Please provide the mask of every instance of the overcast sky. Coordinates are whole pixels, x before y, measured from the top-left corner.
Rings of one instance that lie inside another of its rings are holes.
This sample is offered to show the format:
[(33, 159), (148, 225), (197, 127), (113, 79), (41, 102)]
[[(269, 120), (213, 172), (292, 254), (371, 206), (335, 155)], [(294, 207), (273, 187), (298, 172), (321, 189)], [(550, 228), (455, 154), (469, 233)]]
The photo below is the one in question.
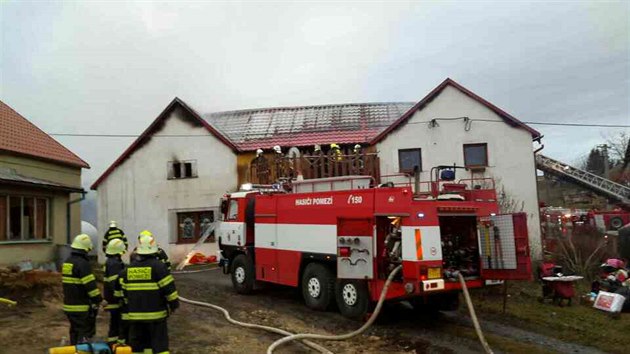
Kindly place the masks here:
[[(448, 76), (524, 121), (630, 124), (630, 75), (629, 2), (515, 2), (309, 2), (128, 2), (114, 1), (14, 2), (1, 0), (0, 98), (48, 133), (139, 134), (176, 95), (201, 112), (274, 106), (381, 101), (417, 101)], [(545, 154), (571, 163), (607, 136), (621, 130), (612, 129), (533, 126), (544, 134)], [(128, 138), (56, 137), (59, 141), (89, 162), (93, 169), (84, 172), (84, 185), (92, 183), (133, 140)]]

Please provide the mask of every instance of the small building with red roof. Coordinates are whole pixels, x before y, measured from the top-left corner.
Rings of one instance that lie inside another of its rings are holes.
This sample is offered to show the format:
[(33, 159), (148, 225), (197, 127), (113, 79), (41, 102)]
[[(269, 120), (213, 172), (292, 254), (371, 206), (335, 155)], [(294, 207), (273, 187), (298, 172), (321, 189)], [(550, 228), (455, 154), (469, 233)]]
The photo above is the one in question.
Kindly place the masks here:
[(80, 204), (84, 191), (81, 186), (81, 169), (91, 167), (86, 162), (62, 145), (4, 102), (0, 101), (0, 264), (5, 265), (25, 261), (36, 263), (50, 262), (57, 259), (60, 247), (68, 243), (68, 239), (81, 231)]
[[(370, 175), (380, 182), (409, 182), (410, 175), (417, 165), (422, 180), (430, 180), (431, 167), (439, 165), (465, 166), (467, 170), (458, 170), (457, 179), (474, 179), (495, 178), (505, 211), (527, 211), (532, 251), (540, 254), (540, 239), (534, 146), (541, 141), (541, 134), (516, 118), (453, 80), (447, 79), (417, 102), (391, 102), (336, 104), (311, 106), (263, 108), (199, 114), (179, 98), (174, 99), (140, 136), (91, 186), (98, 191), (99, 225), (106, 225), (109, 219), (120, 220), (123, 227), (135, 233), (147, 228), (157, 235), (160, 243), (176, 261), (182, 259), (191, 247), (219, 216), (219, 201), (223, 193), (236, 190), (243, 183), (272, 183), (279, 179), (330, 177), (359, 173)], [(325, 169), (329, 175), (323, 175), (309, 167), (308, 161), (317, 154), (331, 154), (331, 144), (338, 145), (340, 152), (350, 160), (358, 152), (365, 163), (359, 172), (350, 167), (337, 170)], [(201, 252), (215, 254), (217, 238), (212, 237)], [(287, 156), (295, 161), (284, 167), (274, 166), (272, 162)], [(296, 166), (295, 159), (303, 159)]]

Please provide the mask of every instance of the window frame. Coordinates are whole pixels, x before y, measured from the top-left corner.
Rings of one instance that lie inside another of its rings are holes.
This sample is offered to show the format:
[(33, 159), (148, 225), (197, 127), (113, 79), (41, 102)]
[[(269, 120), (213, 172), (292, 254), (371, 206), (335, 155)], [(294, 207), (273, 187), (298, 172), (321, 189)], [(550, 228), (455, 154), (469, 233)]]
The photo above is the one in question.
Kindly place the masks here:
[[(466, 168), (477, 169), (482, 169), (488, 167), (489, 165), (488, 144), (486, 143), (470, 143), (468, 144), (463, 144), (463, 149), (464, 165)], [(482, 147), (484, 148), (485, 156), (485, 164), (468, 164), (467, 161), (467, 148), (469, 148), (470, 147)]]
[[(197, 165), (197, 159), (193, 160), (175, 160), (167, 162), (167, 180), (177, 180), (194, 178), (198, 178)], [(175, 168), (177, 166), (179, 166), (179, 176), (176, 175)], [(190, 171), (190, 175), (187, 174), (187, 166), (189, 166)]]
[[(240, 209), (239, 200), (237, 199), (230, 199), (230, 201), (228, 207), (228, 212), (226, 216), (226, 221), (237, 221)], [(236, 207), (236, 215), (235, 213), (232, 218), (232, 215), (233, 205), (237, 206)]]
[[(215, 210), (200, 210), (195, 211), (186, 211), (176, 212), (177, 225), (176, 238), (176, 244), (190, 244), (198, 242), (202, 235), (201, 219), (202, 215), (207, 214), (211, 214), (213, 221), (211, 222), (216, 222), (216, 214)], [(185, 215), (191, 215), (193, 218), (194, 226), (193, 237), (189, 239), (183, 237), (182, 227), (180, 225), (180, 217)], [(205, 242), (214, 243), (216, 242), (216, 235), (211, 234)]]
[(420, 148), (407, 148), (403, 149), (398, 149), (398, 161), (399, 173), (407, 173), (405, 174), (414, 173), (413, 168), (411, 169), (403, 169), (401, 155), (401, 153), (410, 152), (415, 152), (417, 151), (419, 158), (419, 171), (420, 173), (423, 169), (422, 164), (423, 166), (422, 159), (422, 149)]
[[(28, 195), (2, 194), (0, 196), (4, 197), (4, 204), (5, 215), (0, 215), (0, 218), (4, 218), (5, 224), (5, 239), (0, 240), (0, 244), (21, 243), (51, 242), (52, 238), (50, 228), (51, 222), (50, 218), (51, 210), (51, 197), (38, 195)], [(19, 238), (10, 238), (11, 230), (11, 198), (17, 198), (20, 202), (20, 218), (20, 233)], [(33, 237), (28, 234), (28, 228), (24, 228), (25, 222), (25, 199), (32, 199), (32, 214)], [(43, 229), (44, 235), (38, 235), (38, 204), (42, 199), (45, 203), (44, 209), (46, 215)]]

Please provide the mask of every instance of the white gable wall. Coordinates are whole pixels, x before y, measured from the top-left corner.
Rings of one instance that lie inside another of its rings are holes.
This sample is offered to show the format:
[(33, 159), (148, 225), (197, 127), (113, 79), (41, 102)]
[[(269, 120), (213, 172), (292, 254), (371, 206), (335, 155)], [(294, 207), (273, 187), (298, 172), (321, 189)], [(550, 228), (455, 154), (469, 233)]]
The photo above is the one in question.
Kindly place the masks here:
[[(528, 214), (528, 226), (531, 249), (534, 258), (541, 258), (541, 243), (535, 166), (531, 134), (524, 129), (512, 127), (490, 109), (451, 86), (447, 86), (436, 98), (415, 114), (404, 124), (392, 132), (376, 145), (381, 162), (381, 175), (395, 174), (399, 172), (398, 149), (421, 148), (422, 168), (421, 180), (428, 181), (431, 167), (439, 165), (447, 165), (455, 163), (460, 166), (464, 165), (463, 145), (471, 143), (487, 143), (489, 166), (482, 175), (493, 178), (498, 181), (497, 192), (501, 191), (501, 186), (505, 187), (505, 192), (524, 206), (523, 211)], [(467, 132), (463, 120), (437, 120), (438, 126), (430, 128), (428, 122), (435, 118), (466, 117), (473, 119), (492, 120), (496, 122), (482, 122), (474, 121)], [(457, 170), (457, 178), (470, 178), (470, 171)], [(475, 177), (481, 177), (481, 173), (475, 173)]]
[[(236, 188), (237, 174), (236, 155), (231, 149), (201, 126), (193, 125), (190, 120), (182, 119), (185, 114), (183, 110), (177, 109), (165, 120), (163, 128), (155, 134), (160, 135), (203, 135), (203, 137), (153, 137), (136, 151), (110, 174), (98, 187), (98, 230), (102, 236), (107, 229), (109, 220), (116, 220), (127, 235), (132, 249), (136, 246), (137, 236), (140, 231), (148, 229), (156, 236), (160, 245), (174, 262), (181, 260), (193, 246), (192, 244), (175, 244), (177, 237), (177, 223), (176, 212), (184, 211), (214, 210), (215, 218), (219, 219), (219, 200), (226, 191), (232, 191)], [(175, 160), (197, 160), (197, 178), (167, 180), (167, 162)], [(218, 249), (217, 243), (207, 243), (199, 250), (206, 255), (214, 255)]]

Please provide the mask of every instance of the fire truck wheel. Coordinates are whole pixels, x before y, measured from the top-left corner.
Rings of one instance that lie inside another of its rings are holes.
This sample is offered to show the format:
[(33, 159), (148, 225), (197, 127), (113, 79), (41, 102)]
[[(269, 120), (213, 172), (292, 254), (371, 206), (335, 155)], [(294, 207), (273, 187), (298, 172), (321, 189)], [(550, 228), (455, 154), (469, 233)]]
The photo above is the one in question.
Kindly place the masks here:
[(302, 280), (302, 294), (307, 307), (320, 311), (324, 311), (330, 308), (334, 300), (334, 277), (330, 269), (324, 265), (319, 263), (309, 263), (306, 267), (303, 273)]
[(611, 218), (609, 223), (611, 230), (617, 230), (623, 227), (623, 222), (622, 218), (618, 217), (614, 217), (612, 218)]
[(254, 277), (254, 267), (251, 260), (244, 254), (239, 254), (241, 255), (236, 256), (232, 262), (231, 277), (233, 285), (238, 294), (250, 294), (253, 290), (255, 280)]
[(345, 317), (358, 320), (364, 319), (368, 311), (370, 303), (368, 287), (365, 281), (357, 280), (342, 279), (337, 282), (336, 289), (336, 300), (341, 314)]

